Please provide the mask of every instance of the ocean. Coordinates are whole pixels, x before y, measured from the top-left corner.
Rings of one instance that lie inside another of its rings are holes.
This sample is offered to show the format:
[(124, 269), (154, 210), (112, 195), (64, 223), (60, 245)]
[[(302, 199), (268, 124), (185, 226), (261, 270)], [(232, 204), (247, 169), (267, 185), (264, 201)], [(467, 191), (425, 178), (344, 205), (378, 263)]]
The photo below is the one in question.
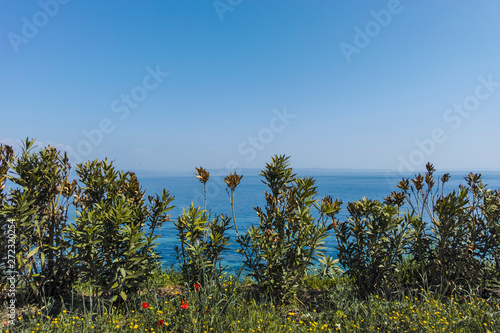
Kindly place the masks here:
[[(336, 217), (343, 222), (347, 215), (347, 203), (362, 199), (364, 197), (381, 201), (393, 191), (397, 191), (396, 184), (403, 178), (414, 178), (414, 173), (405, 174), (382, 172), (340, 172), (327, 175), (318, 175), (298, 174), (303, 177), (310, 176), (315, 179), (318, 192), (318, 200), (327, 195), (332, 195), (334, 199), (338, 199), (343, 202), (342, 209)], [(176, 197), (172, 204), (176, 207), (170, 211), (172, 222), (166, 222), (158, 233), (160, 235), (158, 249), (162, 256), (164, 264), (171, 265), (175, 263), (174, 245), (178, 244), (176, 230), (173, 224), (173, 220), (182, 213), (183, 209), (189, 207), (192, 201), (197, 206), (203, 206), (203, 184), (194, 176), (162, 177), (143, 176), (139, 178), (140, 184), (147, 194), (160, 193), (163, 187)], [(257, 175), (245, 175), (236, 189), (235, 198), (235, 215), (240, 234), (252, 225), (260, 222), (253, 207), (265, 207), (265, 202), (264, 192), (268, 189), (262, 182), (263, 178)], [(207, 208), (212, 216), (222, 213), (232, 217), (229, 197), (223, 177), (211, 177), (207, 184)], [(235, 241), (236, 236), (233, 227), (230, 231), (232, 243), (228, 252), (224, 255), (223, 264), (228, 265), (234, 269), (238, 269), (242, 263), (240, 255), (235, 252), (238, 247)], [(466, 185), (464, 178), (469, 172), (451, 172), (451, 180), (445, 185), (444, 192), (450, 192), (458, 189), (459, 185)], [(483, 181), (491, 189), (500, 189), (500, 171), (481, 172)], [(326, 240), (327, 254), (336, 257), (335, 245), (336, 239), (332, 229), (331, 236)], [(436, 172), (435, 176), (440, 178), (443, 174)]]

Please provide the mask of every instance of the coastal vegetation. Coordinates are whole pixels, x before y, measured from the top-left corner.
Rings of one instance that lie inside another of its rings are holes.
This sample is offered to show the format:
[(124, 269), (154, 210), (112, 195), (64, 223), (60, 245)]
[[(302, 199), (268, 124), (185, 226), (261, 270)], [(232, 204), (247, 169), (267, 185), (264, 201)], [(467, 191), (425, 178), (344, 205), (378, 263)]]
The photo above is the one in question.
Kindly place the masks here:
[[(112, 162), (95, 160), (76, 165), (76, 180), (70, 177), (71, 166), (66, 155), (52, 147), (36, 148), (34, 140), (27, 139), (18, 156), (10, 146), (0, 145), (0, 270), (1, 330), (7, 332), (282, 332), (309, 331), (376, 332), (500, 332), (500, 189), (488, 189), (478, 173), (465, 177), (466, 186), (444, 192), (449, 173), (436, 178), (434, 165), (427, 164), (425, 173), (395, 184), (397, 189), (381, 201), (366, 198), (347, 204), (347, 219), (337, 219), (343, 203), (332, 196), (319, 197), (314, 178), (301, 178), (295, 174), (286, 156), (274, 156), (260, 174), (267, 187), (265, 207), (255, 207), (257, 223), (246, 230), (238, 227), (233, 207), (238, 204), (236, 193), (243, 176), (232, 173), (225, 178), (233, 216), (208, 212), (205, 195), (204, 207), (187, 206), (178, 217), (169, 216), (175, 198), (167, 191), (146, 197), (134, 173), (117, 170)], [(177, 232), (176, 268), (163, 267), (157, 248), (158, 229), (165, 223), (173, 223)], [(236, 242), (244, 262), (239, 270), (231, 270), (221, 262), (230, 242)], [(197, 177), (206, 189), (209, 171), (196, 167)], [(327, 237), (337, 238), (335, 249), (325, 248)], [(6, 179), (16, 185), (9, 192), (5, 191)], [(73, 220), (67, 216), (71, 208), (78, 213)], [(235, 227), (236, 239), (230, 239), (229, 230)]]

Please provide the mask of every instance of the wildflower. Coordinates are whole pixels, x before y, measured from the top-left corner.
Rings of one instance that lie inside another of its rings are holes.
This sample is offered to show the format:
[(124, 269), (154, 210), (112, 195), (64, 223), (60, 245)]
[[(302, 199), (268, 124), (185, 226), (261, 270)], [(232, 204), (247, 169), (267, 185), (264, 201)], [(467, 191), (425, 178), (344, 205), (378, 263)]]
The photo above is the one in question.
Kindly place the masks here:
[(202, 288), (200, 287), (202, 287), (200, 283), (196, 282), (194, 285), (195, 292), (196, 291), (200, 291), (198, 290)]
[(143, 308), (145, 309), (149, 307), (149, 304), (145, 302), (143, 302), (142, 305)]
[(184, 309), (188, 309), (189, 306), (188, 303), (183, 300), (182, 299), (181, 307)]
[(161, 319), (158, 321), (158, 327), (161, 327), (163, 325), (164, 321), (165, 320)]

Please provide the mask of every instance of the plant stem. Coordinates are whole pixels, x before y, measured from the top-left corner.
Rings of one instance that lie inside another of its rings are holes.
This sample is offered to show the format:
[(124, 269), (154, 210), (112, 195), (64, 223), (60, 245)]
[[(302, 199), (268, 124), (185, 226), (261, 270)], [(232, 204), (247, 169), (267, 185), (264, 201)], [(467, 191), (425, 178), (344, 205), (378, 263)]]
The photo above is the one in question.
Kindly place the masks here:
[(204, 209), (206, 212), (206, 200), (207, 202), (206, 195), (206, 181), (204, 184)]
[(235, 190), (233, 189), (231, 189), (231, 196), (230, 198), (232, 210), (232, 214), (233, 220), (235, 227), (236, 234), (238, 238), (240, 238), (236, 222), (235, 218), (234, 205), (234, 198)]

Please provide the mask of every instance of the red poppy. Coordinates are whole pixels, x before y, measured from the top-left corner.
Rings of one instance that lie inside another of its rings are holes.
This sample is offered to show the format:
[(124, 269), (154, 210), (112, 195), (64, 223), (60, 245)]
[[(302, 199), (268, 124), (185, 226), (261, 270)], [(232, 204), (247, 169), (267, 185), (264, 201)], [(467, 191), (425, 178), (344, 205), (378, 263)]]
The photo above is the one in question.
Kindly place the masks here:
[(202, 288), (200, 287), (202, 287), (200, 283), (196, 282), (194, 285), (195, 292), (196, 291), (200, 291), (198, 290)]
[(149, 304), (145, 302), (143, 302), (142, 305), (143, 308), (145, 309), (149, 307)]
[(207, 314), (209, 311), (207, 308), (204, 312), (204, 314)]
[(158, 321), (158, 327), (161, 327), (163, 325), (164, 321), (165, 320), (161, 319)]
[(188, 309), (189, 306), (188, 303), (183, 300), (182, 299), (181, 307), (184, 309)]

